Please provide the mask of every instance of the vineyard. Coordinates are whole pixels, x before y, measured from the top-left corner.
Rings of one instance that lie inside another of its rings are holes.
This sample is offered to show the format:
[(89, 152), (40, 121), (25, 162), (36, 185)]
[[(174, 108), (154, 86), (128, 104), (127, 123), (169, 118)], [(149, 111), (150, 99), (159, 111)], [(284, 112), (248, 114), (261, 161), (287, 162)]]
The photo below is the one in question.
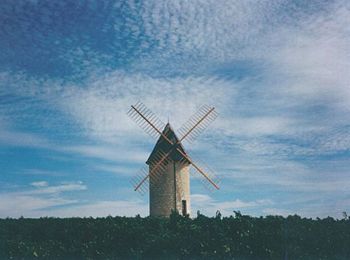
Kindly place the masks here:
[(114, 217), (98, 218), (80, 218), (0, 219), (0, 259), (32, 259), (36, 258), (59, 259), (193, 259), (350, 259), (350, 221), (347, 217), (339, 221), (329, 217), (324, 219), (314, 219), (302, 218), (296, 215), (284, 218), (280, 216), (252, 217), (235, 212), (234, 216), (222, 217), (219, 212), (216, 217), (209, 218), (198, 213), (196, 218), (183, 217), (175, 213), (169, 218)]

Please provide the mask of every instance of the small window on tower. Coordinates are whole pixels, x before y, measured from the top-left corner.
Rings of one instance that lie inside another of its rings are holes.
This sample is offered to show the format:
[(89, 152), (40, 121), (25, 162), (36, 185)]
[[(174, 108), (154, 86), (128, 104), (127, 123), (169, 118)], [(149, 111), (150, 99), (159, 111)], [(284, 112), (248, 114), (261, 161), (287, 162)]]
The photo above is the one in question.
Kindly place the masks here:
[(183, 216), (187, 215), (187, 205), (186, 200), (182, 200), (182, 214)]

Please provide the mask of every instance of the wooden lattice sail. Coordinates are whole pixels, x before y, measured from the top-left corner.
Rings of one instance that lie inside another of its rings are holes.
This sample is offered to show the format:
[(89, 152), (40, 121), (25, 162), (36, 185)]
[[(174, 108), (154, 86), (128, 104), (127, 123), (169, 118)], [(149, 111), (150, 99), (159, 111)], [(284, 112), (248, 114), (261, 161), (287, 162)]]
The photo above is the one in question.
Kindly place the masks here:
[(169, 216), (172, 210), (176, 210), (181, 214), (186, 215), (190, 214), (190, 171), (189, 169), (190, 165), (202, 176), (205, 184), (219, 190), (218, 181), (213, 172), (209, 173), (208, 167), (206, 171), (194, 162), (185, 150), (182, 144), (183, 139), (191, 142), (218, 116), (214, 107), (202, 106), (197, 113), (190, 118), (179, 131), (181, 137), (179, 139), (169, 123), (165, 125), (143, 104), (139, 102), (135, 105), (132, 105), (128, 115), (149, 134), (153, 137), (158, 138), (157, 142), (146, 163), (149, 167), (143, 167), (139, 173), (132, 180), (135, 191), (139, 191), (143, 194), (147, 192), (149, 186), (150, 202), (150, 216)]

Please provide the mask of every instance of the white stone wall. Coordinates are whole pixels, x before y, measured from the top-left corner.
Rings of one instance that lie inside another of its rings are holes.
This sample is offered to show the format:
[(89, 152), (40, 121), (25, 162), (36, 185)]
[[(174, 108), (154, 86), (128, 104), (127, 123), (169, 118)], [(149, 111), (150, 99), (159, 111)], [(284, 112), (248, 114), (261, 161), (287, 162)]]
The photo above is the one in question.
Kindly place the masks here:
[[(186, 200), (187, 208), (187, 214), (190, 214), (190, 185), (189, 168), (189, 164), (182, 164), (178, 162), (175, 163), (171, 161), (165, 166), (166, 170), (157, 175), (160, 177), (150, 176), (150, 216), (169, 216), (172, 210), (176, 208), (179, 213), (182, 214), (182, 200)], [(153, 166), (150, 165), (150, 172)]]
[(186, 211), (190, 216), (190, 175), (189, 171), (190, 169), (189, 164), (184, 165), (179, 163), (176, 163), (177, 172), (176, 177), (177, 188), (176, 197), (177, 210), (181, 215), (182, 213), (182, 200), (186, 200), (186, 204), (187, 208)]

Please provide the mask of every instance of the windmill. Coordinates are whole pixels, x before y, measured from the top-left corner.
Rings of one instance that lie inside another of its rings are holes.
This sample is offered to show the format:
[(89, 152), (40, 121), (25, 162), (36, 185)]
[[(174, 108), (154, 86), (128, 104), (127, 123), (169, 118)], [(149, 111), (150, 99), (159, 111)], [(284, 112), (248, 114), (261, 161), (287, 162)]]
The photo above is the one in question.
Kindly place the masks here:
[(192, 143), (201, 132), (217, 117), (217, 113), (214, 108), (206, 105), (203, 106), (178, 130), (179, 138), (175, 133), (173, 129), (169, 123), (165, 124), (155, 116), (155, 114), (140, 102), (132, 106), (127, 114), (142, 128), (151, 136), (158, 139), (155, 146), (146, 162), (146, 164), (131, 181), (135, 190), (145, 194), (149, 187), (150, 205), (150, 216), (169, 216), (173, 209), (183, 215), (190, 215), (190, 165), (202, 176), (201, 181), (209, 190), (215, 189), (219, 189), (217, 176), (203, 163), (199, 164), (193, 160), (185, 150), (181, 142), (185, 140)]

